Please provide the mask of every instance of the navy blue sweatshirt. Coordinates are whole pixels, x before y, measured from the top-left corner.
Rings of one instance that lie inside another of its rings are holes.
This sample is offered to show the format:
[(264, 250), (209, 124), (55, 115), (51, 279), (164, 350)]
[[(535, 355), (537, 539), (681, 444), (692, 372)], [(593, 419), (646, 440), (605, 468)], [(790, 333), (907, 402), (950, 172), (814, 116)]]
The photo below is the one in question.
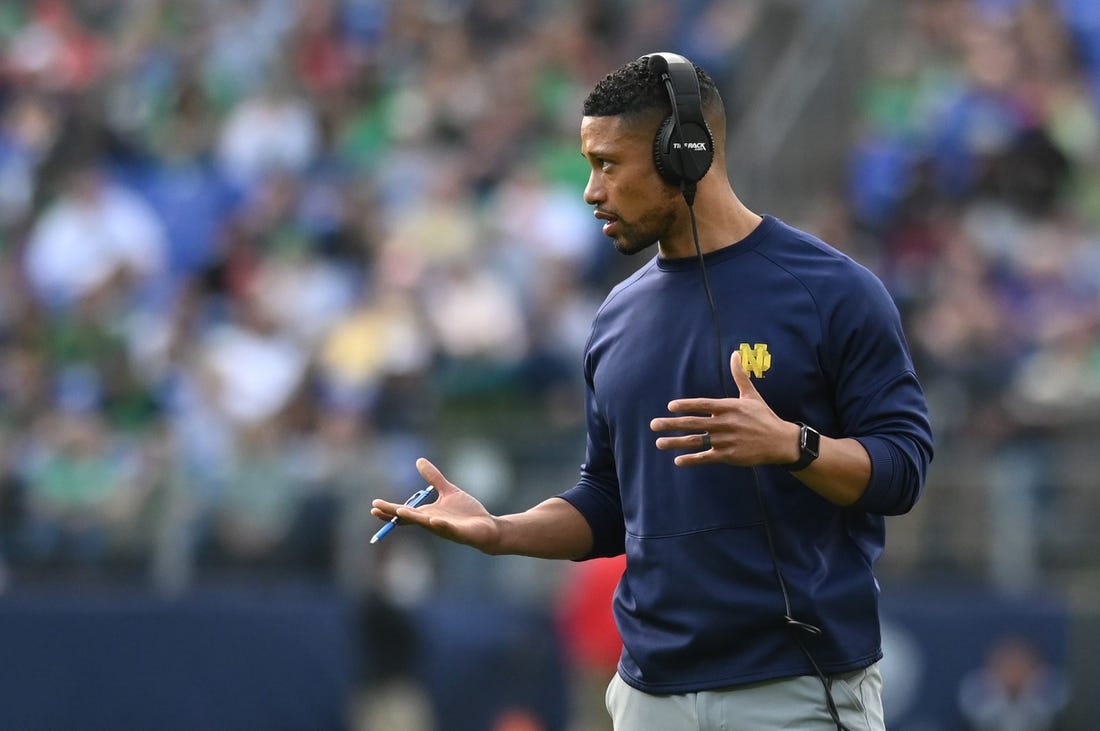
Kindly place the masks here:
[[(795, 618), (821, 628), (820, 637), (802, 633), (801, 639), (826, 673), (840, 673), (865, 667), (881, 658), (877, 584), (872, 566), (884, 547), (884, 515), (905, 513), (918, 500), (933, 451), (925, 398), (917, 380), (896, 308), (881, 282), (865, 268), (821, 241), (767, 216), (748, 238), (705, 256), (721, 329), (721, 357), (697, 259), (653, 259), (612, 291), (597, 313), (585, 354), (587, 449), (578, 484), (561, 495), (584, 515), (596, 538), (590, 557), (627, 554), (627, 567), (614, 598), (614, 613), (624, 644), (618, 672), (628, 684), (653, 694), (692, 692), (814, 672), (784, 620), (784, 606), (763, 524), (768, 518)], [(673, 451), (657, 451), (649, 420), (668, 415), (667, 402), (679, 398), (737, 396), (728, 358), (738, 348), (764, 401), (784, 420), (805, 422), (829, 437), (858, 439), (869, 453), (873, 471), (867, 491), (855, 505), (843, 509), (823, 499), (780, 466), (746, 468), (723, 465), (675, 467)]]

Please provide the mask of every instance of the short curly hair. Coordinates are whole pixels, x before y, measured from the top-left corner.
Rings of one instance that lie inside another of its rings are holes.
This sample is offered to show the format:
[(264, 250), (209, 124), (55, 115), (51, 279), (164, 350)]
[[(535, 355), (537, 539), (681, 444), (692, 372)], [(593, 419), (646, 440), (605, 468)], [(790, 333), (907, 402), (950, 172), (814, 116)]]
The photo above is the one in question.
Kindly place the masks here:
[[(671, 106), (666, 89), (659, 76), (651, 70), (647, 61), (643, 57), (628, 62), (600, 80), (584, 100), (583, 109), (584, 116), (623, 116), (634, 119), (660, 114), (666, 116), (671, 113)], [(701, 67), (693, 64), (699, 81), (701, 101), (704, 110), (714, 109), (716, 103), (721, 107), (721, 98), (713, 80)]]

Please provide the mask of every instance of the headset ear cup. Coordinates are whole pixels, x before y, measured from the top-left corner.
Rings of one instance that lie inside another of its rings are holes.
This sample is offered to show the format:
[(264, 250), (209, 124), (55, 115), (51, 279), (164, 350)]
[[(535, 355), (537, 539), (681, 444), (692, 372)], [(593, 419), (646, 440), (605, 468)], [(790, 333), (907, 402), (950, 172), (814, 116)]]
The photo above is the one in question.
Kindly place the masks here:
[(668, 183), (676, 186), (680, 185), (682, 178), (682, 172), (676, 155), (672, 153), (671, 137), (674, 129), (674, 117), (668, 116), (659, 128), (654, 138), (653, 149), (653, 155), (655, 166), (659, 175)]
[(693, 183), (703, 179), (713, 162), (714, 153), (713, 149), (714, 143), (713, 136), (708, 126), (704, 123), (699, 124), (693, 123), (683, 125), (682, 134), (687, 147), (681, 153), (678, 165), (682, 177)]
[[(662, 179), (674, 186), (679, 186), (682, 182), (695, 183), (702, 179), (713, 162), (713, 135), (705, 124), (687, 124), (677, 133), (673, 116), (668, 116), (659, 128), (654, 138), (653, 154), (655, 166)], [(681, 149), (674, 149), (674, 142), (679, 142), (679, 135), (683, 135), (685, 146)]]

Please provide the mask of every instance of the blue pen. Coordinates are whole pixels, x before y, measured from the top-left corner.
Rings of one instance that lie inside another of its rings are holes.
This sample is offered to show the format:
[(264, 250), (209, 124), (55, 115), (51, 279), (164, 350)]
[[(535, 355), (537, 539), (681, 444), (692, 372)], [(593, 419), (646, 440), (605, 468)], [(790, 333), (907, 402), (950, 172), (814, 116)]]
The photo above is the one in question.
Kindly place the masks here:
[[(404, 505), (415, 508), (425, 503), (434, 491), (434, 487), (429, 485), (420, 490), (405, 501)], [(370, 544), (376, 543), (386, 536), (399, 523), (399, 518), (395, 515), (391, 520), (384, 525), (378, 531), (370, 540)]]

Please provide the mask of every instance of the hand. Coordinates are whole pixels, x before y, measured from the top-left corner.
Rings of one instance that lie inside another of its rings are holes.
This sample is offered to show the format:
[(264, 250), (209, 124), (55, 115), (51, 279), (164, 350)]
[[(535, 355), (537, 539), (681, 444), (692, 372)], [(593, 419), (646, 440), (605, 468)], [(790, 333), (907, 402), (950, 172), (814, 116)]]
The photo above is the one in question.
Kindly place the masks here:
[(396, 515), (403, 523), (416, 524), (443, 538), (490, 552), (499, 541), (500, 533), (496, 518), (490, 514), (478, 500), (446, 479), (439, 469), (425, 458), (419, 458), (416, 463), (417, 470), (424, 479), (436, 489), (439, 497), (432, 503), (415, 508), (378, 499), (372, 502), (372, 515), (384, 521), (389, 521)]
[[(730, 366), (734, 381), (739, 390), (739, 398), (710, 399), (706, 398), (675, 399), (668, 406), (670, 412), (689, 415), (653, 419), (650, 426), (654, 432), (694, 432), (684, 436), (661, 437), (656, 440), (657, 448), (663, 450), (697, 450), (674, 457), (677, 467), (721, 462), (741, 466), (794, 462), (798, 457), (798, 425), (780, 419), (764, 401), (741, 364), (740, 353), (736, 351), (731, 355)], [(711, 446), (707, 448), (706, 439), (707, 435)]]

